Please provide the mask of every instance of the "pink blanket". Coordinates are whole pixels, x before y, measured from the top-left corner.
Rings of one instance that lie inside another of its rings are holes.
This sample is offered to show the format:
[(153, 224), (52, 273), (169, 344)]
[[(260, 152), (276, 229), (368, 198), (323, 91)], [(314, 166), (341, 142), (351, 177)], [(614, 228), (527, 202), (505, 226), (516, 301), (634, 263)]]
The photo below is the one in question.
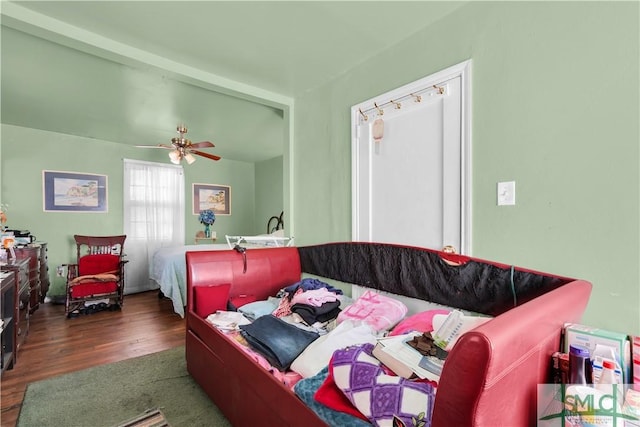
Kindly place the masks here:
[(370, 325), (376, 331), (388, 330), (406, 316), (408, 309), (403, 303), (395, 299), (368, 290), (352, 304), (341, 311), (337, 318), (339, 323), (348, 319), (356, 321), (362, 321)]

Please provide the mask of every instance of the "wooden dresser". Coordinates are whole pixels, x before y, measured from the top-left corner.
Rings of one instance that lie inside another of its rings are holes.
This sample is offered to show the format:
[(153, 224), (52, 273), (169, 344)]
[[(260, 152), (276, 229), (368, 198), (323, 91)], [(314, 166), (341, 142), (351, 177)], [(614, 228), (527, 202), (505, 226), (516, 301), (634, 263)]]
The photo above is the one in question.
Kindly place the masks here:
[[(31, 312), (30, 306), (31, 296), (31, 291), (29, 277), (29, 259), (9, 259), (7, 263), (0, 265), (0, 271), (11, 271), (15, 273), (14, 275), (16, 283), (17, 297), (15, 301), (17, 316), (15, 321), (16, 333), (16, 353), (24, 342), (28, 334), (29, 328), (29, 320)], [(14, 362), (16, 357), (14, 354)]]
[(31, 293), (30, 308), (31, 312), (37, 310), (40, 303), (44, 302), (45, 297), (48, 291), (50, 284), (48, 263), (47, 242), (35, 242), (26, 246), (14, 248), (16, 254), (16, 258), (21, 259), (29, 259), (29, 280)]
[(40, 254), (41, 250), (39, 246), (30, 245), (28, 246), (14, 248), (17, 259), (23, 259), (28, 260), (28, 277), (30, 288), (30, 313), (32, 313), (39, 308), (41, 291), (40, 274)]
[(1, 367), (3, 372), (16, 364), (18, 351), (26, 339), (29, 332), (30, 317), (44, 299), (48, 291), (50, 282), (48, 268), (47, 242), (36, 242), (22, 247), (14, 247), (15, 257), (0, 265), (1, 290), (0, 295), (0, 317), (2, 321)]
[(17, 349), (17, 330), (16, 323), (18, 316), (17, 293), (17, 289), (14, 271), (0, 271), (0, 334), (1, 338), (0, 357), (0, 368), (2, 373), (9, 369), (11, 369), (16, 361)]

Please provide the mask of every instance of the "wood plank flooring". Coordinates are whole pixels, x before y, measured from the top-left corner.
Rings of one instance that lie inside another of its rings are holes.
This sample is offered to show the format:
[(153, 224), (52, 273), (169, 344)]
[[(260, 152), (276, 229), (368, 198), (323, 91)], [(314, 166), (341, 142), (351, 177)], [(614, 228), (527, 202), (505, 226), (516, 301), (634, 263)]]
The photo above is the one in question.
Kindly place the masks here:
[(158, 298), (157, 290), (125, 296), (124, 305), (121, 311), (105, 311), (70, 319), (65, 318), (63, 305), (43, 304), (32, 315), (27, 339), (18, 352), (15, 367), (3, 374), (0, 383), (0, 427), (12, 427), (16, 425), (26, 388), (29, 383), (70, 372), (152, 353), (183, 345), (185, 340), (185, 321), (173, 312), (171, 300)]

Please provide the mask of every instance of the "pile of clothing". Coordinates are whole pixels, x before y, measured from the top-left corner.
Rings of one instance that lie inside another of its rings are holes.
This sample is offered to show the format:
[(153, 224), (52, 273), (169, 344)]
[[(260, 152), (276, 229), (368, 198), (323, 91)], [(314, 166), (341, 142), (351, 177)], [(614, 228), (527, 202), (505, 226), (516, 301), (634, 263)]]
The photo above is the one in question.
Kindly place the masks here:
[(240, 326), (241, 334), (252, 348), (261, 354), (274, 366), (282, 371), (288, 370), (293, 361), (314, 341), (329, 331), (329, 323), (336, 319), (340, 311), (342, 291), (320, 280), (311, 278), (306, 278), (281, 290), (275, 298), (248, 304), (237, 309), (254, 322), (250, 324)]

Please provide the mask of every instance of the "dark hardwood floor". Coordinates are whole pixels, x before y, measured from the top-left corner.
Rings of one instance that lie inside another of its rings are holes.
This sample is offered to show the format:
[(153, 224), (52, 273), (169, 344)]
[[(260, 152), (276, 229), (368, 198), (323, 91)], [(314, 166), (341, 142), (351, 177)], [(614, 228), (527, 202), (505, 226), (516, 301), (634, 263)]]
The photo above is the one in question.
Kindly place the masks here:
[(157, 290), (125, 296), (124, 305), (121, 311), (104, 311), (71, 319), (65, 318), (63, 305), (43, 304), (32, 315), (27, 339), (18, 352), (16, 365), (2, 375), (0, 385), (1, 427), (16, 426), (26, 387), (29, 383), (70, 372), (152, 353), (183, 345), (185, 338), (185, 321), (173, 312), (171, 300), (158, 298)]

